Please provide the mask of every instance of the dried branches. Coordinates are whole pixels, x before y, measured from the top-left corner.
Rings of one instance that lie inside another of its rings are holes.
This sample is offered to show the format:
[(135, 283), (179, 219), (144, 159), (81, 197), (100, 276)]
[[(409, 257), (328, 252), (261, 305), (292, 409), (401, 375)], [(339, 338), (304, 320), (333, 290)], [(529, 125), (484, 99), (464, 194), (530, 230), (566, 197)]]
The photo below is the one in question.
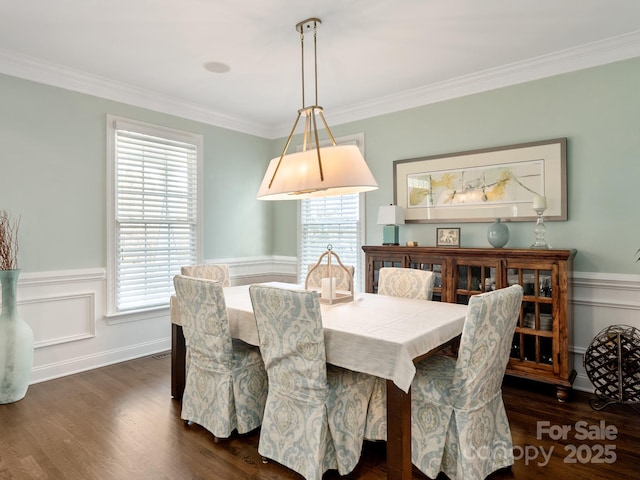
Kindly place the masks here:
[(17, 268), (18, 240), (18, 233), (20, 221), (20, 218), (12, 220), (10, 214), (5, 210), (0, 210), (0, 270), (11, 270)]

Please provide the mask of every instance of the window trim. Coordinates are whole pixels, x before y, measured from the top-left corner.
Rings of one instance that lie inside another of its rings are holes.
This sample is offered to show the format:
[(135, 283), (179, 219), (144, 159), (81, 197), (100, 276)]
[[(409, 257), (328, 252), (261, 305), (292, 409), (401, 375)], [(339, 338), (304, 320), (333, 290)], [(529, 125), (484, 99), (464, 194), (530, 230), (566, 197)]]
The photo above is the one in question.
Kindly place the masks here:
[[(302, 200), (297, 200), (297, 262), (296, 277), (299, 282), (301, 273), (302, 263), (302, 211), (301, 204)], [(364, 245), (366, 233), (366, 197), (365, 193), (359, 193), (359, 222), (361, 226), (358, 232), (358, 247)], [(363, 132), (335, 138), (336, 145), (357, 145), (364, 158), (365, 155), (365, 136)], [(357, 278), (354, 283), (358, 291), (364, 291), (365, 279), (365, 255), (361, 248), (359, 248), (357, 258), (357, 265), (355, 265), (355, 275)], [(325, 146), (330, 144), (329, 140), (320, 143), (320, 146)], [(300, 150), (301, 146), (297, 148)]]
[(106, 310), (105, 316), (108, 318), (129, 316), (134, 314), (168, 308), (169, 298), (166, 305), (119, 312), (116, 307), (115, 295), (116, 273), (116, 220), (115, 216), (116, 208), (116, 157), (116, 129), (125, 127), (141, 133), (163, 138), (195, 144), (197, 149), (196, 167), (197, 171), (196, 192), (197, 213), (196, 218), (196, 262), (201, 263), (203, 256), (203, 228), (202, 224), (203, 188), (203, 175), (204, 143), (202, 135), (118, 116), (106, 114), (106, 168), (107, 172), (106, 205), (107, 258), (106, 279), (107, 287)]

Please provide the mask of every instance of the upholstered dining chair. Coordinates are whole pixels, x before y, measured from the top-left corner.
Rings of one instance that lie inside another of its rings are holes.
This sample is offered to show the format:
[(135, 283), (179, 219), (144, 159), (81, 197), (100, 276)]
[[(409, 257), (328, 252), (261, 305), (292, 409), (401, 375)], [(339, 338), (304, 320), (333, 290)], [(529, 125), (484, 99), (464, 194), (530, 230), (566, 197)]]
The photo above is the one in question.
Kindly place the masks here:
[(223, 287), (227, 287), (230, 285), (230, 281), (228, 265), (224, 264), (200, 264), (196, 265), (181, 266), (181, 274), (189, 277), (202, 278), (219, 281)]
[[(379, 270), (378, 289), (378, 294), (383, 295), (428, 300), (432, 300), (434, 277), (431, 271), (408, 268), (383, 267)], [(386, 385), (386, 379), (376, 378), (368, 410), (365, 431), (365, 439), (374, 441), (381, 440), (386, 440), (387, 428)]]
[(260, 434), (258, 452), (266, 459), (271, 459), (299, 473), (307, 480), (320, 480), (325, 471), (336, 468), (342, 476), (352, 471), (358, 463), (361, 453), (366, 412), (374, 378), (365, 374), (327, 365), (319, 298), (317, 291), (292, 290), (252, 284), (250, 291), (259, 337), (260, 348), (269, 377), (269, 390)]
[(433, 272), (417, 269), (409, 268), (383, 267), (379, 269), (378, 288), (378, 294), (399, 297), (432, 300), (433, 290), (434, 281)]
[[(336, 278), (336, 289), (338, 290), (351, 291), (354, 279), (354, 267), (346, 264), (344, 269), (338, 264), (332, 265), (331, 270), (331, 276)], [(323, 278), (329, 277), (328, 264), (322, 264), (318, 265), (314, 264), (309, 264), (308, 267), (306, 281), (306, 288), (311, 289), (317, 289), (321, 288)]]
[[(228, 265), (224, 264), (196, 264), (181, 267), (181, 274), (186, 276), (214, 280), (221, 282), (223, 287), (230, 286)], [(180, 311), (176, 296), (172, 295), (170, 298), (170, 316), (172, 327), (172, 344), (180, 343), (182, 336), (181, 330), (182, 322)], [(175, 398), (179, 398), (183, 395), (180, 389), (180, 379), (184, 379), (186, 374), (186, 363), (188, 363), (188, 356), (185, 352), (185, 365), (181, 366), (172, 364), (171, 377), (172, 375), (172, 394)]]
[(235, 428), (239, 434), (250, 432), (261, 425), (268, 388), (267, 374), (258, 348), (247, 344), (230, 336), (228, 319), (222, 284), (218, 281), (175, 275), (174, 280), (177, 301), (181, 314), (188, 358), (186, 373), (186, 383), (183, 395), (181, 416), (185, 421), (198, 424), (210, 431), (216, 439), (229, 437)]
[(433, 479), (442, 471), (451, 479), (482, 480), (494, 471), (511, 466), (514, 462), (511, 433), (502, 398), (501, 386), (509, 356), (515, 327), (519, 314), (524, 291), (520, 284), (470, 297), (457, 360), (444, 356), (432, 356), (416, 365), (417, 372), (411, 385), (412, 433), (412, 461), (417, 468)]
[[(222, 284), (222, 287), (227, 287), (230, 285), (228, 265), (224, 264), (200, 264), (196, 265), (181, 266), (181, 275), (218, 281)], [(175, 295), (170, 297), (170, 314), (172, 324), (178, 325), (182, 325), (182, 322), (179, 309)]]

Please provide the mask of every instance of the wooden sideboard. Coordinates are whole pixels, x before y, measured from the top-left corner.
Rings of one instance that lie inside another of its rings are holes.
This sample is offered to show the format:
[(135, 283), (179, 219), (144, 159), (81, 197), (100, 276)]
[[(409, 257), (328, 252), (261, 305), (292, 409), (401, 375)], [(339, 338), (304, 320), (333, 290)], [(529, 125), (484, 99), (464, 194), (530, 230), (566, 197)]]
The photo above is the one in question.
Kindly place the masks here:
[(510, 357), (506, 373), (512, 375), (557, 385), (557, 400), (564, 401), (569, 398), (576, 373), (568, 351), (572, 330), (571, 277), (573, 259), (577, 250), (425, 247), (381, 246), (362, 246), (366, 256), (366, 291), (376, 293), (379, 269), (383, 267), (414, 268), (433, 271), (435, 276), (433, 300), (466, 304), (470, 296), (515, 284), (523, 285), (524, 293), (519, 320), (515, 330)]

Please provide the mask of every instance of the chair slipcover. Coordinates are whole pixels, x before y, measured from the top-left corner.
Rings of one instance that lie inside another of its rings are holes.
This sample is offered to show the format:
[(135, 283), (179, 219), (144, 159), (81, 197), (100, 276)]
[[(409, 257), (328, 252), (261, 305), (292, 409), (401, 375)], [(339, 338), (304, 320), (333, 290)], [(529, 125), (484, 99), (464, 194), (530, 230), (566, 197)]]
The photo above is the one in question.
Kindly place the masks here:
[(410, 268), (383, 267), (379, 269), (378, 290), (378, 294), (399, 297), (428, 300), (432, 299), (434, 279), (433, 272)]
[(308, 480), (320, 480), (325, 470), (336, 469), (343, 475), (353, 470), (358, 463), (361, 453), (366, 412), (374, 378), (365, 374), (327, 365), (320, 305), (317, 292), (286, 289), (254, 285), (249, 289), (255, 315), (261, 350), (269, 378), (269, 389), (259, 441), (259, 453), (284, 465), (299, 473)]
[[(336, 278), (336, 289), (338, 290), (351, 291), (354, 274), (354, 266), (345, 265), (346, 271), (337, 262), (331, 266), (331, 275)], [(306, 286), (310, 289), (319, 289), (322, 285), (322, 278), (329, 278), (328, 265), (324, 264), (318, 265), (316, 268), (316, 264), (310, 264), (307, 271)]]
[(186, 384), (183, 396), (181, 418), (199, 424), (211, 432), (215, 437), (228, 438), (235, 428), (240, 433), (245, 433), (253, 430), (261, 425), (268, 388), (266, 371), (258, 348), (231, 338), (223, 290), (220, 282), (177, 275), (174, 279), (177, 302), (182, 316), (187, 352)]
[[(433, 272), (409, 268), (382, 267), (379, 271), (378, 294), (398, 297), (431, 300), (433, 291)], [(365, 440), (386, 440), (387, 436), (386, 379), (376, 378), (368, 410), (365, 431)]]
[(181, 266), (181, 274), (190, 277), (201, 278), (219, 281), (223, 287), (227, 287), (230, 285), (228, 265), (224, 264), (202, 264), (198, 265)]
[(501, 385), (509, 357), (513, 334), (519, 314), (523, 291), (520, 284), (470, 297), (457, 360), (443, 356), (430, 357), (416, 365), (417, 372), (412, 383), (412, 463), (427, 476), (435, 478), (441, 470), (451, 479), (483, 480), (491, 473), (514, 463), (511, 433), (502, 398)]
[[(224, 264), (204, 264), (200, 265), (181, 266), (181, 274), (185, 276), (219, 281), (222, 285), (222, 287), (227, 287), (230, 285), (229, 276), (228, 265)], [(182, 321), (176, 299), (174, 294), (170, 299), (170, 316), (172, 324), (178, 325), (182, 325)]]

